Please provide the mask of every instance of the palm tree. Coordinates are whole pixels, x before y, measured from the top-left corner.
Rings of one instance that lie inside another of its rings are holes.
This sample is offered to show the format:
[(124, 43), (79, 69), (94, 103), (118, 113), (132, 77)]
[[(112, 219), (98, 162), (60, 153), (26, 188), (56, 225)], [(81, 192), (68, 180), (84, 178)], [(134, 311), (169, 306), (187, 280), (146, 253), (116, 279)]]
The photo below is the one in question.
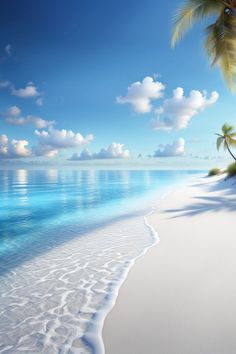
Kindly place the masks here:
[(221, 129), (222, 130), (222, 134), (215, 134), (218, 136), (216, 144), (217, 145), (217, 149), (219, 150), (223, 142), (224, 146), (225, 151), (227, 149), (228, 151), (235, 161), (236, 161), (236, 157), (233, 154), (230, 149), (231, 146), (234, 147), (236, 146), (236, 142), (235, 138), (236, 136), (236, 132), (234, 131), (234, 127), (228, 124), (224, 124)]
[(224, 77), (230, 89), (234, 89), (234, 82), (236, 79), (236, 0), (185, 0), (185, 1), (176, 12), (174, 18), (174, 26), (172, 36), (172, 46), (175, 46), (177, 42), (181, 39), (186, 31), (192, 27), (193, 22), (200, 20), (213, 15), (216, 15), (216, 19), (214, 23), (207, 27), (206, 32), (205, 48), (212, 61), (212, 66), (219, 64)]

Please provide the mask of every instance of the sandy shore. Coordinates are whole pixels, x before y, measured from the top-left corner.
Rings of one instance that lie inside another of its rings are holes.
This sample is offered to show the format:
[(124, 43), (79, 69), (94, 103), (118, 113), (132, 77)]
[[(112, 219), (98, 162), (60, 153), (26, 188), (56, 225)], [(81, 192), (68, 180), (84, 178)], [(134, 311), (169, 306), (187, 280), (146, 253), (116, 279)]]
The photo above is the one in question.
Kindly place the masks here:
[(106, 354), (236, 354), (236, 183), (232, 180), (224, 181), (222, 177), (200, 179), (192, 185), (177, 190), (159, 204), (157, 211), (149, 218), (149, 222), (158, 232), (160, 239), (160, 243), (150, 249), (144, 257), (138, 259), (135, 265), (131, 270), (119, 293), (116, 305), (106, 319), (103, 332)]

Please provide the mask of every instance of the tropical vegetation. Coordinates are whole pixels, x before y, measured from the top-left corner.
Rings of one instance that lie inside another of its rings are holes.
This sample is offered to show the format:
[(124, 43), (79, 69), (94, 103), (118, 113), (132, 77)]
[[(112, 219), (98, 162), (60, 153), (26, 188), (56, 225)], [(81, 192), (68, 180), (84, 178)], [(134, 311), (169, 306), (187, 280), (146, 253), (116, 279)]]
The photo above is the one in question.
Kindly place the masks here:
[(226, 123), (222, 126), (221, 130), (221, 134), (216, 134), (218, 137), (216, 143), (218, 151), (223, 144), (224, 149), (227, 150), (234, 160), (236, 161), (236, 158), (232, 152), (230, 148), (232, 147), (236, 147), (236, 131), (234, 131), (234, 127)]
[(219, 65), (226, 81), (231, 90), (235, 88), (236, 72), (236, 0), (185, 0), (178, 10), (176, 12), (174, 16), (174, 24), (172, 38), (172, 46), (175, 46), (178, 41), (182, 38), (186, 31), (192, 27), (193, 23), (199, 20), (202, 20), (213, 15), (215, 16), (215, 21), (206, 28), (205, 48), (211, 60), (212, 66)]
[(212, 177), (210, 176), (215, 176), (221, 174), (221, 169), (217, 168), (213, 168), (209, 171), (208, 176)]
[(228, 177), (232, 177), (236, 176), (236, 163), (234, 163), (232, 164), (227, 167), (227, 171)]

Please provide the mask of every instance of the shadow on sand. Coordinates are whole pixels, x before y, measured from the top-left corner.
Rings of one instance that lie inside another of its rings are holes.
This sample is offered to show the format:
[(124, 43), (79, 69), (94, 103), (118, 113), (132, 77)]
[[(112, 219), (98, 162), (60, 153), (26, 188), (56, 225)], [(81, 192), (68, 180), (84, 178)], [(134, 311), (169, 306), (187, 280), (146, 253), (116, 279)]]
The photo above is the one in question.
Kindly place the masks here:
[[(205, 192), (209, 194), (207, 197), (206, 195), (194, 197), (192, 198), (193, 202), (185, 206), (184, 208), (163, 210), (163, 212), (169, 214), (170, 219), (188, 216), (190, 217), (193, 216), (211, 211), (216, 212), (225, 211), (232, 212), (236, 212), (236, 179), (226, 179), (216, 183), (209, 180), (206, 185), (199, 183), (192, 186), (197, 187), (203, 186)], [(219, 196), (215, 195), (219, 193)]]

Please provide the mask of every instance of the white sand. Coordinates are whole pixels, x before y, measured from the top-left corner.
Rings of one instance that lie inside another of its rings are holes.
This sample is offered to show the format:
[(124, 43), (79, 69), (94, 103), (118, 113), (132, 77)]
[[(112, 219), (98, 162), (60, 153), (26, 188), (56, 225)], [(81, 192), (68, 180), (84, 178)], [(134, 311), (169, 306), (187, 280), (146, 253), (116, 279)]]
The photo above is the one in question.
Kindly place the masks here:
[(222, 177), (213, 178), (203, 178), (192, 185), (178, 190), (162, 201), (157, 210), (149, 219), (149, 223), (153, 225), (159, 234), (160, 242), (155, 246), (143, 257), (138, 259), (135, 265), (131, 270), (121, 289), (115, 306), (105, 321), (103, 336), (107, 354), (236, 354), (236, 185), (234, 180), (223, 181)]

